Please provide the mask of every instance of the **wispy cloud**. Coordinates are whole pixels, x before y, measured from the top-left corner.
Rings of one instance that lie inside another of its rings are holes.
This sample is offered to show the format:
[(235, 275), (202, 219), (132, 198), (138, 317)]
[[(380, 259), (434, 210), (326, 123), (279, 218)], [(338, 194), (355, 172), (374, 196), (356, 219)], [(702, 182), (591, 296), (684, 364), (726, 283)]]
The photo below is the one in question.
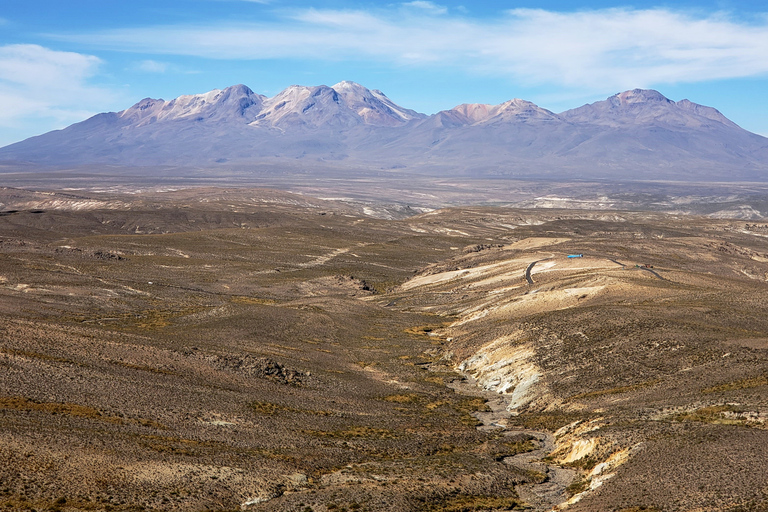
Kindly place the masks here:
[(83, 118), (93, 113), (91, 109), (106, 106), (115, 99), (110, 92), (89, 84), (89, 79), (94, 76), (101, 62), (97, 57), (70, 52), (55, 51), (38, 45), (7, 45), (0, 48), (0, 127), (18, 129), (20, 136), (28, 122), (40, 123), (50, 129), (59, 128)]
[(364, 60), (386, 66), (428, 66), (449, 67), (459, 72), (503, 76), (527, 84), (547, 84), (577, 88), (618, 88), (763, 75), (768, 73), (768, 17), (758, 18), (749, 23), (717, 13), (706, 16), (665, 9), (609, 9), (572, 12), (555, 12), (537, 9), (512, 9), (493, 19), (477, 19), (450, 13), (434, 2), (419, 0), (374, 10), (327, 10), (311, 9), (287, 12), (276, 21), (252, 24), (224, 24), (161, 26), (104, 31), (66, 38), (117, 50), (170, 55), (188, 55), (217, 59), (275, 59)]
[(165, 73), (169, 70), (170, 66), (168, 63), (154, 60), (142, 60), (142, 61), (135, 63), (132, 68), (133, 70), (148, 73)]
[(444, 14), (448, 11), (446, 7), (435, 4), (434, 2), (422, 0), (416, 0), (410, 2), (404, 3), (403, 6), (411, 8), (421, 9), (429, 12), (433, 14)]

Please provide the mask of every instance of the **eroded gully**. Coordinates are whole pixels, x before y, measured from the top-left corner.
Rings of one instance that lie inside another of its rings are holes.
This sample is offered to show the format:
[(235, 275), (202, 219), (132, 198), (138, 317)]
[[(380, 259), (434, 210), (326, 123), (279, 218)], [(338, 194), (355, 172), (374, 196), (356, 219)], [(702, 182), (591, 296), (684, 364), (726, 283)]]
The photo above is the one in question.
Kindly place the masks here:
[(541, 484), (524, 484), (516, 487), (519, 497), (529, 505), (532, 511), (549, 511), (566, 502), (570, 497), (565, 488), (574, 481), (577, 471), (541, 461), (555, 448), (555, 439), (551, 432), (508, 427), (507, 422), (512, 413), (507, 410), (507, 403), (502, 395), (482, 389), (471, 376), (464, 374), (465, 379), (454, 381), (449, 386), (457, 392), (466, 395), (484, 397), (490, 410), (473, 413), (483, 425), (478, 426), (478, 430), (502, 430), (504, 435), (512, 436), (527, 433), (538, 446), (535, 450), (504, 458), (504, 463), (526, 470), (540, 473), (547, 477)]

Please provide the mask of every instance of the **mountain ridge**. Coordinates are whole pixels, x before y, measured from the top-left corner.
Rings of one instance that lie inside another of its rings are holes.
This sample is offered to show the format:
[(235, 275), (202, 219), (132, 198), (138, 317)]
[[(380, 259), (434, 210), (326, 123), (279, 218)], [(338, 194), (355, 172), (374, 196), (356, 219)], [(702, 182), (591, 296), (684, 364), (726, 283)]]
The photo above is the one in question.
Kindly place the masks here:
[(56, 166), (116, 165), (121, 166), (191, 166), (215, 170), (220, 167), (301, 162), (303, 166), (324, 164), (353, 173), (355, 169), (399, 169), (403, 172), (484, 177), (546, 177), (569, 176), (609, 179), (660, 179), (763, 180), (768, 172), (768, 139), (741, 129), (714, 108), (683, 100), (676, 102), (653, 90), (635, 89), (615, 94), (607, 99), (557, 113), (520, 98), (494, 105), (467, 103), (428, 116), (394, 103), (383, 93), (346, 80), (331, 86), (291, 86), (272, 97), (263, 96), (240, 84), (195, 95), (186, 95), (170, 100), (146, 98), (120, 112), (100, 114), (74, 125), (0, 148), (0, 161)]

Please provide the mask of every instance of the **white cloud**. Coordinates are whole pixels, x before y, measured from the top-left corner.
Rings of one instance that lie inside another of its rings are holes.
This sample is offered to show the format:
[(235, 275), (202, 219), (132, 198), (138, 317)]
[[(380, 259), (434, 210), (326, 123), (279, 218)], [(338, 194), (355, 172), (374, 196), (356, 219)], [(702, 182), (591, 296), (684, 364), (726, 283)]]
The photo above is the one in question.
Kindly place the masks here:
[(149, 73), (163, 73), (167, 72), (169, 68), (169, 64), (165, 62), (161, 62), (154, 60), (144, 60), (135, 64), (133, 68), (138, 71)]
[[(93, 56), (70, 52), (55, 51), (38, 45), (7, 45), (0, 47), (0, 127), (5, 129), (0, 145), (30, 135), (39, 133), (41, 129), (56, 129), (81, 120), (94, 113), (92, 109), (102, 107), (114, 101), (113, 96), (106, 90), (89, 85), (88, 80), (94, 76), (101, 61)], [(8, 128), (15, 130), (9, 133)]]
[(65, 86), (81, 83), (85, 78), (93, 74), (100, 61), (97, 57), (70, 52), (63, 52), (51, 50), (38, 45), (26, 44), (0, 46), (0, 81), (30, 87), (38, 88), (42, 84)]
[(695, 18), (685, 14), (661, 9), (639, 10), (617, 9), (571, 13), (560, 13), (521, 9), (508, 12), (514, 29), (506, 37), (500, 36), (486, 51), (488, 60), (518, 76), (527, 76), (532, 82), (547, 82), (570, 86), (594, 87), (606, 83), (621, 87), (642, 86), (661, 83), (688, 82), (768, 74), (768, 24), (756, 25), (741, 24), (716, 15), (706, 18)]
[(443, 14), (447, 13), (447, 8), (443, 6), (438, 5), (430, 1), (420, 0), (416, 0), (402, 4), (406, 7), (421, 9), (430, 12), (434, 14)]
[(398, 66), (448, 66), (459, 72), (503, 76), (528, 84), (549, 84), (581, 89), (596, 88), (600, 90), (762, 75), (768, 73), (768, 17), (758, 18), (749, 23), (729, 18), (722, 14), (703, 16), (665, 9), (611, 9), (570, 12), (555, 12), (536, 9), (518, 9), (507, 11), (492, 19), (476, 19), (461, 15), (448, 15), (441, 6), (428, 1), (418, 0), (379, 10), (329, 10), (309, 9), (287, 13), (280, 20), (255, 24), (216, 24), (189, 26), (161, 26), (106, 31), (74, 37), (78, 41), (118, 50), (158, 54), (190, 55), (218, 59), (304, 59), (365, 61)]

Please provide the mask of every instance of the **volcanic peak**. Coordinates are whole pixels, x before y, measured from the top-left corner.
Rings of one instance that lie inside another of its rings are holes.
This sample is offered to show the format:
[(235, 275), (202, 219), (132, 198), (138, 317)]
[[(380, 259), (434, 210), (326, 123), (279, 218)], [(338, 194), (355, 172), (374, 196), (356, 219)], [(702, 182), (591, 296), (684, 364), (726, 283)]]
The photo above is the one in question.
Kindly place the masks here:
[(470, 125), (500, 122), (525, 122), (531, 120), (555, 120), (560, 119), (557, 115), (528, 101), (516, 98), (498, 105), (480, 104), (462, 104), (446, 112), (450, 118), (459, 120), (464, 124)]
[(609, 98), (608, 100), (612, 105), (624, 107), (640, 104), (658, 103), (667, 104), (674, 104), (675, 102), (667, 98), (659, 92), (655, 90), (638, 89), (634, 89), (619, 93)]
[(119, 117), (139, 126), (159, 121), (192, 118), (199, 120), (227, 117), (248, 117), (247, 111), (253, 111), (252, 107), (260, 108), (264, 100), (263, 96), (256, 94), (245, 85), (239, 84), (220, 90), (216, 89), (203, 94), (191, 95), (183, 95), (169, 101), (147, 98), (142, 100), (130, 108), (118, 113)]

